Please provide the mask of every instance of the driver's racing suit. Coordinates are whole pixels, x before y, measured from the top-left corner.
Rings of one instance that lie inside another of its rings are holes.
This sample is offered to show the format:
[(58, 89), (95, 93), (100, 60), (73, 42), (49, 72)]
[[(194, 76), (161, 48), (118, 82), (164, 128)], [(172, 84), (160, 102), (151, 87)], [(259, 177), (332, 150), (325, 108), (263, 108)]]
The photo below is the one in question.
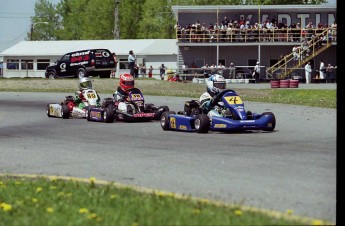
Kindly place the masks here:
[[(83, 90), (77, 90), (75, 93), (75, 103), (76, 107), (78, 107), (80, 109), (84, 109), (86, 107), (84, 102), (85, 100), (85, 98), (83, 94)], [(95, 107), (99, 107), (101, 106), (100, 101), (100, 97), (97, 92), (97, 106)]]
[[(212, 104), (212, 99), (211, 95), (207, 92), (205, 92), (200, 96), (199, 101), (201, 105), (202, 106), (200, 106), (203, 112), (207, 112), (208, 116), (211, 118), (213, 116), (217, 116), (222, 117), (218, 110), (218, 107)], [(223, 103), (222, 102), (218, 102), (219, 105), (223, 105)]]

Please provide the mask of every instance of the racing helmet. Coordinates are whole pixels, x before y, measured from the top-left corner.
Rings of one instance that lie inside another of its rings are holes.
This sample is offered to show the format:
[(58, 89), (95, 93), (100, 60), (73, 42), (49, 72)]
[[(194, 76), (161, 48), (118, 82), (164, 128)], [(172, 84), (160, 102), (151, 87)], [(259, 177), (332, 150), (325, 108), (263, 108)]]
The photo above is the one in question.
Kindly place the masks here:
[(226, 83), (225, 78), (221, 75), (217, 74), (213, 74), (215, 75), (210, 76), (207, 82), (207, 91), (211, 96), (212, 97), (216, 95), (225, 89), (226, 85)]
[(80, 90), (92, 89), (92, 83), (90, 79), (86, 77), (82, 77), (84, 78), (80, 78), (79, 81), (79, 86)]
[(121, 74), (120, 76), (120, 80), (119, 84), (122, 90), (126, 91), (130, 89), (134, 88), (134, 79), (132, 75), (130, 74)]

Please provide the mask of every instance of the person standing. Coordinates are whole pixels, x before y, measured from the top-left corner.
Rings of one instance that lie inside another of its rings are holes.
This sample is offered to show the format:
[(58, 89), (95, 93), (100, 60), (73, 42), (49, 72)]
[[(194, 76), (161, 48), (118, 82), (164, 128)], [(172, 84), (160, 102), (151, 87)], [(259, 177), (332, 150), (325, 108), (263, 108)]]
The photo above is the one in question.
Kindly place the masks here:
[(148, 77), (151, 78), (152, 78), (153, 72), (153, 68), (151, 64), (148, 70)]
[(327, 78), (333, 80), (334, 78), (334, 66), (331, 65), (331, 63), (329, 63), (326, 69), (326, 72)]
[(254, 68), (253, 75), (255, 76), (253, 76), (257, 81), (260, 77), (260, 62), (257, 62)]
[(311, 80), (311, 77), (312, 69), (310, 61), (305, 65), (305, 72), (306, 84), (310, 84)]
[(325, 73), (326, 71), (325, 65), (323, 61), (324, 60), (320, 60), (320, 65), (319, 69), (320, 79), (326, 79)]
[(229, 68), (229, 78), (231, 79), (235, 79), (235, 74), (236, 68), (234, 64), (234, 63), (231, 62)]
[(164, 80), (165, 72), (166, 68), (163, 63), (160, 68), (160, 74), (161, 80)]
[(115, 78), (115, 74), (117, 69), (117, 66), (118, 62), (117, 57), (114, 51), (112, 54), (112, 55), (114, 59), (114, 64), (115, 64), (114, 68), (111, 72), (111, 77), (114, 78)]
[(142, 64), (140, 68), (142, 77), (145, 78), (146, 76), (146, 67), (145, 63), (142, 63)]
[(134, 78), (135, 76), (134, 71), (135, 63), (136, 59), (134, 55), (133, 50), (130, 50), (129, 53), (128, 59), (129, 65), (130, 73)]

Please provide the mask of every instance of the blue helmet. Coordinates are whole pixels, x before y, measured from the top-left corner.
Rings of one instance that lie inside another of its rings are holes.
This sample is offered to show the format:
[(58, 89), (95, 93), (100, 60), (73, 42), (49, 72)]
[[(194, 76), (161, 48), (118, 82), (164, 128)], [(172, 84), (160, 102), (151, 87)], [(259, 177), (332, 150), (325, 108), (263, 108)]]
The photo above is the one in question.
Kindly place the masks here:
[(207, 83), (207, 91), (212, 97), (216, 95), (221, 92), (221, 91), (225, 89), (226, 85), (225, 79), (222, 75), (216, 74), (209, 76)]

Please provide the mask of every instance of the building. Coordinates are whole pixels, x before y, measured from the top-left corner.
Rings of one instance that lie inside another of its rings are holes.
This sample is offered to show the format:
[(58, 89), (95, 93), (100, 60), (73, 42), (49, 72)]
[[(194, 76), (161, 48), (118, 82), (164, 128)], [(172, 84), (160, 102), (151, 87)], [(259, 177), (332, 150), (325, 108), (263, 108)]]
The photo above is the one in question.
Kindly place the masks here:
[[(261, 69), (261, 76), (268, 79), (270, 75), (266, 74), (266, 69), (277, 63), (280, 56), (290, 54), (294, 46), (302, 44), (303, 40), (309, 39), (311, 35), (317, 35), (319, 31), (329, 29), (336, 21), (336, 5), (332, 5), (240, 5), (218, 6), (172, 6), (172, 10), (181, 28), (176, 30), (176, 39), (120, 40), (94, 40), (72, 41), (23, 41), (4, 51), (0, 55), (3, 59), (3, 66), (2, 77), (44, 77), (45, 67), (67, 52), (91, 48), (106, 48), (116, 52), (120, 62), (118, 66), (117, 74), (127, 71), (127, 58), (129, 50), (133, 50), (138, 60), (138, 64), (144, 62), (148, 68), (151, 64), (156, 69), (163, 63), (170, 69), (175, 69), (182, 73), (182, 66), (185, 62), (189, 68), (194, 64), (196, 68), (191, 75), (201, 75), (201, 66), (221, 63), (227, 67), (233, 62), (239, 70), (250, 72), (256, 63), (260, 61)], [(318, 68), (320, 59), (335, 66), (337, 62), (336, 55), (336, 28), (332, 29), (333, 41), (331, 46), (321, 53), (311, 59), (312, 66), (314, 70)], [(210, 25), (221, 24), (227, 16), (229, 26), (225, 29), (221, 27), (214, 29), (210, 29)], [(263, 28), (266, 21), (280, 23), (283, 27)], [(301, 70), (295, 70), (297, 74), (304, 76), (304, 72), (301, 66)], [(315, 27), (310, 29), (306, 26), (311, 22)], [(201, 28), (205, 23), (205, 29)], [(317, 26), (323, 24), (322, 28)], [(238, 26), (243, 23), (243, 27)]]
[(0, 53), (0, 57), (3, 57), (3, 69), (1, 77), (9, 78), (16, 77), (40, 77), (44, 78), (45, 74), (45, 70), (48, 65), (55, 62), (66, 53), (79, 50), (94, 48), (105, 48), (116, 53), (119, 62), (116, 74), (125, 73), (129, 73), (128, 64), (128, 55), (130, 50), (133, 50), (138, 64), (145, 63), (148, 68), (151, 64), (157, 71), (163, 62), (167, 68), (176, 69), (176, 60), (177, 56), (176, 41), (175, 39), (148, 39), (144, 40), (87, 40), (65, 41), (23, 41)]

